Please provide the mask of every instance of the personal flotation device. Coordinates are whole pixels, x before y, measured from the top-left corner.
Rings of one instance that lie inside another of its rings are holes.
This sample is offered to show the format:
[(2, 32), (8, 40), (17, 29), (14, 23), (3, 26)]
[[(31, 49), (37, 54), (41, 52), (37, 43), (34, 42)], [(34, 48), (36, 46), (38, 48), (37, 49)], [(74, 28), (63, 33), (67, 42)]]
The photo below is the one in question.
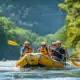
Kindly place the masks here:
[(29, 48), (25, 48), (23, 52), (23, 53), (28, 54), (32, 53), (32, 48), (30, 46)]
[(61, 47), (56, 48), (54, 49), (55, 48), (52, 49), (51, 47), (51, 51), (53, 57), (54, 55), (58, 61), (66, 61), (66, 54), (67, 54), (65, 49)]
[(39, 52), (45, 55), (48, 55), (48, 48), (47, 47), (43, 48), (41, 47), (39, 50)]

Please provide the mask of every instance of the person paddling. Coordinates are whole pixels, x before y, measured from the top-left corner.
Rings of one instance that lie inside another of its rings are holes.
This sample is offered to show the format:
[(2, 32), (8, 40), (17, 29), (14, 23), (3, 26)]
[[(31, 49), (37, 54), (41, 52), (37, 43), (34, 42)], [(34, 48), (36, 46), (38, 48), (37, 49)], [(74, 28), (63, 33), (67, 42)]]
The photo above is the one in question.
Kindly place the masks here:
[(68, 55), (67, 50), (62, 47), (61, 48), (62, 42), (58, 40), (59, 41), (57, 41), (53, 43), (52, 44), (52, 45), (49, 50), (49, 53), (51, 53), (51, 58), (57, 60), (57, 61), (61, 61), (65, 62), (67, 57), (68, 57)]
[(42, 42), (41, 45), (41, 46), (38, 50), (38, 52), (44, 54), (44, 55), (48, 55), (48, 50), (47, 43), (46, 42)]
[(56, 59), (55, 52), (54, 50), (58, 47), (57, 46), (55, 42), (52, 42), (51, 47), (50, 45), (48, 51), (50, 56), (52, 59)]
[(33, 50), (30, 45), (30, 42), (26, 41), (25, 41), (23, 46), (20, 51), (20, 54), (22, 58), (25, 54), (29, 54), (33, 53)]
[(57, 48), (55, 50), (56, 54), (58, 54), (57, 60), (60, 61), (61, 61), (65, 62), (68, 57), (68, 53), (66, 49), (61, 46), (62, 44), (62, 42), (58, 40), (57, 39), (56, 44)]

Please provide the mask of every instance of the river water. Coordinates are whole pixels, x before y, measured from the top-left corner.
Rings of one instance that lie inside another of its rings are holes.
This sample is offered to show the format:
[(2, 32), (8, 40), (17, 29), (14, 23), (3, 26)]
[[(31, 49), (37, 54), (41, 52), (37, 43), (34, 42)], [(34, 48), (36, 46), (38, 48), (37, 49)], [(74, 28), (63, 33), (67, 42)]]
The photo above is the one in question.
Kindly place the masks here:
[(68, 67), (64, 69), (57, 70), (56, 68), (56, 70), (54, 69), (45, 68), (35, 67), (25, 68), (27, 69), (23, 68), (20, 68), (22, 69), (15, 67), (15, 65), (16, 61), (0, 61), (0, 80), (80, 80), (80, 69), (77, 67), (69, 66), (68, 64)]

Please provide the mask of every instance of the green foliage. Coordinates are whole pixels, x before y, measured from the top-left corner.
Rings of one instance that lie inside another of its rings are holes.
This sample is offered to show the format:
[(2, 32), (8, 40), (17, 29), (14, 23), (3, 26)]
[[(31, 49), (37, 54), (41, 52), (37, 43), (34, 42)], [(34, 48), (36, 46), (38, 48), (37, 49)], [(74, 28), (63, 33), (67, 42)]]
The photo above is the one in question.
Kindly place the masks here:
[(16, 26), (11, 20), (4, 17), (0, 17), (0, 22), (1, 26), (3, 29), (3, 31), (6, 37), (6, 39), (11, 39), (19, 42), (22, 43), (26, 40), (31, 41), (32, 42), (36, 40), (37, 34), (33, 33), (29, 30), (25, 30)]
[[(21, 28), (17, 26), (8, 18), (8, 19), (4, 17), (0, 17), (0, 24), (1, 28), (0, 29), (2, 28), (6, 38), (6, 40), (9, 39), (11, 39), (23, 44), (23, 42), (27, 40), (30, 41), (33, 46), (39, 46), (42, 41), (45, 41), (50, 45), (52, 42), (57, 40), (66, 41), (64, 46), (67, 48), (73, 48), (73, 52), (71, 53), (79, 54), (80, 52), (79, 50), (80, 48), (79, 44), (80, 46), (80, 1), (78, 0), (65, 0), (65, 1), (64, 3), (60, 3), (58, 6), (63, 10), (61, 11), (65, 11), (67, 14), (65, 24), (63, 28), (62, 28), (54, 34), (49, 34), (45, 36), (40, 36), (35, 33), (32, 32), (32, 31), (25, 29)], [(29, 26), (33, 26), (32, 24), (28, 24)]]
[(60, 29), (58, 29), (60, 30), (55, 33), (56, 39), (57, 41), (57, 39), (63, 41), (67, 40), (66, 39), (67, 34), (66, 31), (66, 26), (64, 26)]
[[(62, 7), (60, 6), (61, 9), (65, 10), (65, 11), (67, 14), (66, 18), (66, 22), (65, 25), (67, 26), (66, 29), (66, 34), (67, 36), (66, 41), (66, 45), (64, 45), (68, 48), (73, 48), (73, 52), (71, 53), (76, 54), (80, 54), (80, 50), (79, 52), (80, 48), (80, 45), (79, 47), (80, 43), (80, 0), (65, 0), (64, 6), (66, 6), (64, 7)], [(66, 7), (66, 9), (64, 8)]]
[(45, 36), (40, 36), (35, 33), (32, 32), (32, 31), (25, 29), (21, 28), (17, 26), (8, 18), (8, 19), (4, 17), (0, 17), (0, 20), (1, 28), (3, 28), (3, 31), (6, 38), (6, 40), (10, 39), (18, 42), (22, 44), (23, 44), (23, 42), (27, 40), (30, 41), (33, 46), (39, 46), (42, 41), (45, 41), (49, 44), (53, 43), (51, 42), (58, 40), (56, 39), (60, 39), (64, 38), (64, 33), (63, 35), (64, 29), (63, 30), (59, 30), (57, 33), (53, 34), (49, 34)]
[(58, 4), (58, 5), (61, 9), (65, 9), (66, 7), (66, 5), (64, 4)]

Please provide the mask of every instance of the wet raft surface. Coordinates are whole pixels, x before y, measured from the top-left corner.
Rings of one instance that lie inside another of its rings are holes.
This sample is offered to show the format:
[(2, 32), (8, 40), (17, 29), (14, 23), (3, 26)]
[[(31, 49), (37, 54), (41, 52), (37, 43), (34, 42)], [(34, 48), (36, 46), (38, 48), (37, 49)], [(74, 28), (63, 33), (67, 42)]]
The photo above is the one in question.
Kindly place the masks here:
[(19, 60), (18, 61), (16, 64), (17, 67), (22, 67), (30, 65), (33, 66), (39, 65), (40, 66), (44, 66), (50, 68), (64, 68), (64, 63), (63, 62), (59, 62), (55, 60), (53, 60), (49, 57), (39, 53), (35, 54), (37, 53), (33, 54), (26, 55)]

